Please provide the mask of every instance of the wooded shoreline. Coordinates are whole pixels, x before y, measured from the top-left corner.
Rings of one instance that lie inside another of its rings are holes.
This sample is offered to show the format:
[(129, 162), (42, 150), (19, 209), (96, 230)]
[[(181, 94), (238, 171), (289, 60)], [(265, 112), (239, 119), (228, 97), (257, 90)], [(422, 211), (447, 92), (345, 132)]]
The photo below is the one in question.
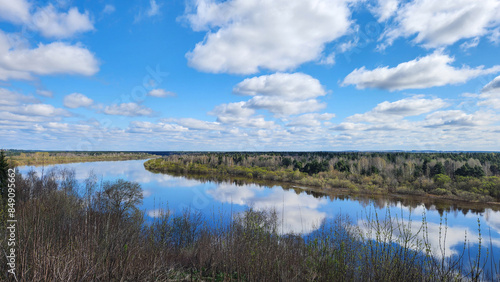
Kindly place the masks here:
[(348, 193), (359, 194), (393, 194), (440, 198), (460, 201), (499, 204), (500, 196), (500, 184), (499, 171), (500, 155), (496, 153), (341, 153), (235, 153), (198, 153), (171, 155), (147, 161), (144, 165), (149, 171), (160, 172), (200, 175), (215, 179), (228, 179), (234, 177), (251, 182), (263, 180), (313, 187), (325, 193), (340, 189)]

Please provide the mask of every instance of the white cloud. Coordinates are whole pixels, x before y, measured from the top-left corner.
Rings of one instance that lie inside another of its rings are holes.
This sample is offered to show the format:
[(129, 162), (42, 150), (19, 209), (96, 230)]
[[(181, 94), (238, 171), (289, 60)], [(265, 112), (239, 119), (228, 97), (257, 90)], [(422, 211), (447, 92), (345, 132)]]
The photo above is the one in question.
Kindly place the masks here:
[(90, 31), (94, 29), (93, 25), (89, 17), (89, 14), (86, 10), (83, 14), (78, 11), (78, 8), (74, 7), (70, 9), (67, 13), (61, 12), (63, 13), (58, 12), (50, 3), (47, 7), (37, 9), (37, 10), (33, 15), (33, 28), (41, 32), (42, 35), (46, 37), (61, 38), (67, 38), (79, 33)]
[(462, 39), (480, 37), (492, 33), (494, 27), (498, 26), (500, 22), (500, 1), (496, 0), (484, 0), (480, 1), (472, 0), (444, 0), (440, 1), (428, 0), (420, 0), (416, 1), (411, 1), (405, 4), (398, 10), (394, 20), (396, 24), (388, 29), (383, 36), (387, 39), (387, 44), (391, 44), (397, 37), (408, 37), (416, 35), (413, 41), (417, 43), (421, 43), (428, 47), (436, 47), (450, 45)]
[(491, 113), (482, 111), (471, 114), (466, 114), (465, 112), (458, 110), (451, 110), (447, 111), (440, 111), (429, 114), (423, 122), (424, 126), (429, 127), (458, 126), (464, 126), (469, 127), (485, 125), (498, 121), (498, 117)]
[(373, 70), (367, 70), (363, 67), (356, 69), (345, 78), (342, 85), (356, 85), (357, 89), (372, 88), (378, 88), (392, 91), (396, 90), (413, 89), (419, 89), (450, 84), (456, 84), (463, 83), (478, 76), (493, 73), (500, 71), (500, 66), (496, 66), (486, 69), (482, 66), (471, 68), (467, 66), (462, 66), (462, 68), (456, 68), (450, 65), (455, 59), (439, 52), (434, 52), (433, 54), (402, 63), (393, 68), (385, 67), (380, 67)]
[(4, 105), (8, 106), (19, 105), (25, 103), (37, 103), (40, 101), (39, 100), (32, 96), (28, 96), (17, 93), (4, 88), (0, 88), (0, 105)]
[(29, 96), (14, 92), (4, 88), (0, 88), (0, 115), (2, 120), (8, 123), (14, 122), (25, 127), (28, 123), (32, 127), (34, 122), (43, 122), (59, 120), (63, 117), (71, 116), (71, 113), (63, 109), (57, 108), (52, 105), (46, 104), (41, 104), (40, 101), (31, 95)]
[(222, 130), (223, 128), (220, 123), (216, 122), (212, 122), (204, 121), (192, 118), (182, 118), (180, 119), (162, 119), (162, 122), (173, 122), (183, 127), (196, 130)]
[(295, 101), (287, 101), (280, 97), (255, 96), (247, 102), (245, 106), (250, 108), (257, 109), (264, 109), (270, 112), (279, 116), (286, 116), (322, 110), (326, 107), (326, 103), (321, 103), (314, 99), (303, 100)]
[(18, 114), (28, 116), (41, 116), (45, 117), (64, 116), (70, 116), (70, 114), (66, 111), (62, 109), (56, 108), (54, 106), (47, 104), (26, 104), (28, 105), (24, 105), (13, 108), (11, 108), (10, 112), (16, 114)]
[(500, 28), (495, 28), (497, 29), (492, 30), (490, 35), (488, 37), (489, 40), (495, 44), (496, 44), (500, 43)]
[(482, 100), (478, 102), (479, 107), (480, 106), (487, 106), (496, 109), (500, 109), (500, 76), (498, 76), (495, 78), (490, 82), (481, 90), (481, 94), (477, 96)]
[(217, 116), (217, 122), (238, 126), (245, 127), (270, 128), (274, 126), (274, 121), (267, 121), (262, 117), (256, 116), (258, 117), (252, 116), (255, 114), (255, 110), (245, 107), (246, 102), (238, 102), (236, 103), (222, 104), (215, 107), (212, 111), (207, 114)]
[(292, 127), (292, 126), (297, 127), (316, 127), (321, 126), (321, 121), (327, 121), (335, 117), (335, 114), (325, 113), (321, 114), (315, 113), (308, 113), (310, 114), (306, 114), (298, 116), (292, 119), (287, 125), (287, 126)]
[(37, 89), (36, 92), (39, 95), (46, 97), (53, 97), (53, 93), (50, 91), (49, 90)]
[(335, 63), (335, 53), (331, 53), (327, 56), (322, 58), (321, 59), (318, 63), (322, 65), (334, 65)]
[(116, 9), (115, 6), (108, 4), (106, 4), (103, 10), (103, 13), (109, 14), (114, 13)]
[(149, 116), (153, 115), (153, 110), (144, 106), (140, 105), (136, 103), (131, 102), (129, 103), (114, 104), (110, 106), (106, 106), (104, 110), (104, 113), (110, 115), (117, 115), (133, 117), (138, 116)]
[(80, 93), (73, 93), (64, 97), (64, 106), (69, 108), (88, 107), (92, 105), (94, 101), (86, 96)]
[(160, 5), (157, 4), (155, 0), (150, 0), (150, 7), (147, 12), (147, 15), (151, 17), (159, 14)]
[(146, 122), (140, 121), (132, 121), (130, 124), (128, 131), (135, 133), (143, 133), (166, 132), (177, 132), (188, 131), (188, 128), (175, 124), (161, 123), (163, 122), (157, 123)]
[(481, 91), (482, 93), (495, 92), (500, 92), (500, 76), (498, 76), (495, 78), (485, 86), (483, 88)]
[(176, 94), (172, 92), (164, 90), (165, 89), (152, 89), (152, 90), (148, 92), (148, 96), (159, 97), (176, 96)]
[(385, 101), (379, 104), (372, 110), (363, 114), (356, 114), (347, 118), (348, 121), (357, 122), (392, 122), (408, 116), (415, 116), (434, 111), (449, 105), (441, 99), (425, 99), (417, 97), (408, 98), (392, 102)]
[(476, 37), (471, 40), (465, 42), (460, 45), (460, 48), (465, 51), (466, 51), (471, 48), (477, 47), (480, 41), (479, 37)]
[(36, 48), (31, 49), (21, 46), (17, 47), (12, 45), (7, 35), (0, 31), (0, 80), (17, 79), (32, 79), (33, 74), (41, 75), (60, 74), (70, 74), (93, 75), (99, 70), (98, 63), (94, 56), (86, 49), (80, 46), (71, 45), (61, 42), (54, 42), (46, 45), (41, 43)]
[(378, 21), (381, 22), (385, 21), (391, 17), (395, 14), (398, 8), (399, 2), (399, 0), (377, 0), (377, 4), (375, 7), (371, 7), (370, 9), (372, 13), (373, 13), (378, 17)]
[(280, 116), (284, 116), (304, 113), (317, 111), (323, 109), (326, 105), (317, 101), (315, 98), (326, 95), (326, 92), (318, 80), (308, 75), (301, 73), (277, 73), (270, 75), (265, 75), (246, 79), (238, 84), (233, 90), (234, 94), (255, 96), (245, 103), (243, 107), (254, 109), (263, 109)]
[(218, 73), (223, 72), (245, 74), (258, 72), (261, 68), (280, 71), (292, 69), (305, 62), (316, 60), (320, 57), (326, 43), (333, 41), (346, 33), (351, 23), (347, 1), (323, 0), (314, 1), (292, 0), (265, 1), (251, 0), (231, 0), (223, 2), (217, 2), (210, 0), (197, 0), (195, 12), (185, 16), (195, 31), (207, 30), (207, 34), (204, 41), (197, 44), (193, 51), (186, 54), (190, 66), (202, 71)]
[(0, 0), (0, 18), (11, 22), (18, 23), (25, 23), (30, 19), (30, 15), (29, 11), (30, 7), (30, 3), (25, 0), (18, 0), (14, 1), (10, 0)]
[[(76, 7), (72, 7), (66, 12), (59, 12), (51, 3), (44, 7), (34, 7), (31, 3), (24, 0), (9, 1), (7, 0), (0, 0), (0, 18), (15, 24), (22, 24), (30, 29), (38, 31), (45, 37), (60, 38), (65, 38), (70, 37), (76, 34), (93, 30), (94, 28), (88, 12), (80, 13)], [(35, 12), (31, 13), (32, 9)]]
[(286, 99), (302, 100), (326, 95), (326, 92), (318, 80), (308, 75), (301, 73), (276, 73), (271, 75), (265, 75), (246, 79), (238, 84), (233, 90), (234, 93), (242, 95), (257, 96), (265, 96), (278, 97)]

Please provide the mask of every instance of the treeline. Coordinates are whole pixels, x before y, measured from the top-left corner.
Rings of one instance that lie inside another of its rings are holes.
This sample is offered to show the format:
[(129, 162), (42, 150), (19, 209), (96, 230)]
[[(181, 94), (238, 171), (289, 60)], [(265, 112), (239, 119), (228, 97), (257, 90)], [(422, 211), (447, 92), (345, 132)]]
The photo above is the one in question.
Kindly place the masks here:
[(126, 160), (147, 159), (155, 156), (148, 153), (136, 152), (67, 152), (61, 151), (41, 152), (5, 151), (6, 155), (11, 165), (15, 167), (17, 166), (30, 165), (45, 165), (69, 163), (82, 162), (105, 161), (114, 161)]
[[(16, 278), (7, 273), (7, 259), (5, 255), (0, 256), (0, 280), (5, 281), (234, 281), (322, 281), (342, 280), (363, 281), (436, 281), (487, 280), (497, 278), (498, 269), (483, 270), (486, 263), (495, 263), (485, 247), (464, 248), (457, 256), (449, 256), (441, 248), (441, 253), (433, 253), (425, 236), (420, 240), (411, 231), (411, 224), (392, 219), (389, 213), (384, 221), (368, 217), (360, 227), (344, 216), (339, 216), (329, 224), (324, 223), (308, 237), (298, 234), (280, 234), (279, 218), (275, 211), (249, 210), (233, 216), (222, 212), (209, 219), (195, 211), (173, 212), (167, 209), (156, 212), (154, 220), (147, 222), (143, 212), (137, 209), (142, 201), (142, 191), (137, 183), (120, 180), (102, 183), (92, 172), (82, 183), (76, 180), (74, 171), (54, 168), (39, 176), (35, 171), (15, 175), (16, 193)], [(2, 204), (0, 211), (0, 229), (6, 230), (6, 207)], [(5, 254), (8, 247), (6, 237), (0, 236), (0, 251)], [(413, 232), (426, 232), (425, 221), (421, 229)], [(226, 225), (226, 218), (234, 219)]]
[(228, 153), (198, 153), (164, 156), (163, 158), (151, 160), (145, 163), (146, 169), (159, 172), (193, 173), (215, 175), (231, 175), (249, 178), (288, 182), (319, 187), (326, 189), (343, 188), (353, 192), (376, 193), (431, 194), (449, 198), (470, 201), (498, 201), (500, 197), (500, 153), (419, 153), (397, 152), (388, 153), (376, 152), (274, 152), (252, 153), (230, 152)]

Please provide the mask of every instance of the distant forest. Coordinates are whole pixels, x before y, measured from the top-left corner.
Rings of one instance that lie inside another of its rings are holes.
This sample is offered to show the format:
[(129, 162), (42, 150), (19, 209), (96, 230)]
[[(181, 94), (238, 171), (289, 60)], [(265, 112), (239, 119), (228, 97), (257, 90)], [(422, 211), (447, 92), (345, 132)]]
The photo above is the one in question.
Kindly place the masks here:
[(124, 160), (145, 159), (156, 156), (143, 152), (124, 152), (102, 151), (52, 151), (48, 152), (15, 150), (7, 150), (3, 152), (6, 156), (11, 167), (26, 165), (46, 165), (68, 163), (102, 161), (115, 161)]
[(393, 193), (422, 195), (429, 194), (449, 198), (470, 201), (500, 201), (500, 153), (461, 152), (437, 153), (389, 152), (220, 152), (170, 154), (144, 163), (147, 170), (159, 172), (169, 172), (221, 176), (234, 176), (246, 178), (289, 182), (318, 187), (325, 189), (344, 188), (351, 192), (374, 193)]

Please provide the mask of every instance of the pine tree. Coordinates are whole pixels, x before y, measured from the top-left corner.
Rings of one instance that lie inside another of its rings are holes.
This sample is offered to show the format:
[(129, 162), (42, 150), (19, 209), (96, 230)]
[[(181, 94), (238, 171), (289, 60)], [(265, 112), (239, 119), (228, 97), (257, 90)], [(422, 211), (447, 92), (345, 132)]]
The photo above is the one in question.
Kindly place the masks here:
[(0, 184), (1, 194), (1, 198), (5, 198), (6, 196), (7, 189), (8, 183), (8, 172), (9, 166), (3, 149), (0, 152)]

